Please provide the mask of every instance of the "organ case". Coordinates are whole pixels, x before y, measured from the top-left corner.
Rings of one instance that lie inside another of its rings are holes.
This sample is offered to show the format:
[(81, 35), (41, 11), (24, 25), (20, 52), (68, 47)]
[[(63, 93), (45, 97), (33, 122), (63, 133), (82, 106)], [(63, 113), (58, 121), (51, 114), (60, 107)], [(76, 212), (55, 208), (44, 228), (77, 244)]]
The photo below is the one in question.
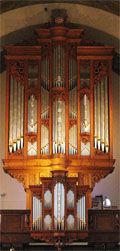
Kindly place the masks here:
[[(112, 90), (111, 86), (112, 82), (112, 61), (114, 48), (92, 41), (84, 36), (84, 29), (74, 28), (68, 23), (64, 17), (54, 16), (50, 24), (46, 27), (36, 29), (36, 36), (28, 41), (20, 45), (10, 46), (5, 46), (6, 54), (7, 77), (6, 80), (6, 140), (5, 149), (4, 170), (23, 184), (26, 192), (26, 208), (32, 210), (31, 227), (32, 231), (62, 230), (71, 231), (85, 231), (87, 224), (87, 209), (91, 207), (91, 192), (97, 182), (114, 170), (114, 163), (112, 145)], [(67, 185), (62, 184), (65, 182), (58, 181), (54, 186), (52, 185), (53, 175), (56, 171), (68, 172), (66, 179)], [(73, 190), (66, 188), (72, 178), (76, 180), (74, 183)], [(89, 190), (87, 204), (86, 203), (86, 186)], [(49, 186), (45, 188), (45, 180), (48, 182)], [(76, 197), (77, 189), (80, 192), (78, 198)], [(31, 205), (31, 191), (33, 191), (32, 200)], [(54, 199), (58, 201), (54, 205)]]

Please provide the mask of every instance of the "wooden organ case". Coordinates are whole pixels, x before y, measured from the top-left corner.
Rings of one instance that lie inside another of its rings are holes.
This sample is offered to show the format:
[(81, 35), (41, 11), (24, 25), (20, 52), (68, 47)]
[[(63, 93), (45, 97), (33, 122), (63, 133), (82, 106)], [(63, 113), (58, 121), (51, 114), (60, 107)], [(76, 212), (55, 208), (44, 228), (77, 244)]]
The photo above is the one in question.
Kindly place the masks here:
[(6, 144), (4, 164), (4, 170), (23, 184), (26, 192), (26, 209), (31, 209), (31, 234), (32, 238), (48, 241), (54, 243), (58, 246), (71, 241), (86, 238), (88, 226), (87, 219), (87, 211), (91, 206), (91, 192), (97, 182), (113, 171), (114, 167), (112, 144), (112, 92), (111, 88), (112, 80), (112, 61), (114, 48), (105, 46), (99, 43), (94, 42), (85, 37), (83, 29), (77, 28), (73, 25), (67, 22), (67, 15), (65, 11), (54, 11), (52, 16), (51, 23), (46, 24), (44, 27), (36, 29), (36, 35), (29, 40), (14, 46), (5, 46), (6, 54), (7, 77), (6, 78)]

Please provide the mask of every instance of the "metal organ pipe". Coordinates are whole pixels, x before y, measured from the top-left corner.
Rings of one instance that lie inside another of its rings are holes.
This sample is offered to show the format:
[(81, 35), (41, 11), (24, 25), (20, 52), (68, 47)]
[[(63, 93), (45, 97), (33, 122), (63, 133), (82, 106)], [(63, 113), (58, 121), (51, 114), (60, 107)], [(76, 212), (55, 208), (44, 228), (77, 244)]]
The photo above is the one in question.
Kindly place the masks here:
[(100, 138), (100, 86), (98, 83), (97, 88), (97, 128), (98, 142), (98, 148), (100, 151), (100, 141), (101, 143)]
[(61, 107), (62, 109), (61, 105), (61, 101), (62, 100), (58, 99), (58, 113), (57, 124), (57, 128), (58, 140), (57, 138), (58, 142), (58, 153), (62, 152), (61, 151), (60, 148), (62, 136), (62, 127), (61, 129), (62, 125), (62, 120), (61, 119), (62, 111)]
[(49, 119), (49, 58), (47, 58), (47, 57), (42, 59), (41, 76), (41, 119), (43, 119), (43, 124), (42, 122), (41, 125), (41, 154), (49, 154), (49, 127), (46, 126), (46, 124), (44, 124), (46, 121), (49, 125), (49, 120), (48, 123), (46, 119)]
[(108, 80), (107, 76), (99, 82), (94, 88), (94, 142), (95, 148), (104, 152), (108, 152), (109, 150), (109, 126), (108, 107)]
[[(77, 64), (75, 59), (73, 58), (69, 58), (69, 118), (73, 119), (77, 119), (77, 68)], [(77, 154), (77, 125), (73, 125), (69, 130), (69, 154), (73, 155)]]
[(33, 197), (33, 214), (32, 225), (32, 229), (36, 231), (36, 230), (40, 231), (38, 230), (42, 230), (42, 204), (39, 199), (34, 196)]
[(18, 81), (14, 80), (14, 94), (13, 109), (13, 146), (15, 152), (17, 149), (17, 82)]
[(69, 132), (69, 154), (73, 155), (77, 154), (77, 125), (73, 125), (70, 129)]
[(56, 45), (55, 46), (53, 49), (53, 86), (54, 88), (59, 87), (65, 87), (65, 48), (60, 44)]
[(41, 125), (41, 154), (49, 154), (49, 132), (47, 127), (43, 125)]
[(9, 123), (10, 121), (9, 126), (9, 152), (12, 152), (13, 144), (13, 122), (12, 124), (13, 120), (13, 79), (11, 76), (10, 94), (10, 119)]
[(104, 151), (104, 84), (102, 79), (101, 84), (101, 143), (102, 151)]
[(63, 184), (59, 182), (59, 183), (56, 184), (54, 188), (54, 226), (55, 230), (64, 230), (64, 223), (65, 207), (65, 196), (64, 192), (65, 193)]
[(37, 132), (37, 100), (34, 94), (31, 94), (31, 95), (28, 101), (28, 132)]
[(56, 45), (55, 52), (55, 60), (56, 72), (55, 70), (56, 74), (55, 78), (54, 82), (55, 80), (54, 87), (58, 86), (56, 85), (57, 77), (57, 72), (58, 66), (57, 53), (57, 47)]
[(9, 125), (9, 151), (10, 153), (14, 152), (23, 148), (23, 127), (24, 119), (23, 121), (24, 115), (24, 86), (19, 82), (17, 82), (11, 75), (10, 82), (10, 106)]
[(77, 230), (84, 231), (86, 228), (86, 220), (85, 209), (86, 211), (85, 202), (85, 196), (84, 196), (80, 198), (77, 203)]
[(23, 134), (24, 128), (23, 130), (24, 118), (24, 86), (21, 86), (21, 148), (23, 148)]
[(96, 89), (96, 85), (94, 88), (94, 143), (96, 150), (97, 148), (97, 102)]
[(107, 153), (109, 149), (109, 143), (108, 128), (108, 121), (109, 123), (108, 116), (108, 81), (106, 76), (105, 79), (105, 148)]
[(19, 151), (20, 147), (20, 93), (21, 91), (19, 83), (18, 85), (18, 104), (17, 104), (18, 106), (17, 111), (18, 111), (18, 115), (17, 126), (17, 148)]
[(61, 153), (65, 154), (65, 104), (64, 102), (60, 100), (60, 97), (57, 101), (53, 102), (53, 151), (54, 155), (56, 153)]
[(61, 225), (61, 184), (60, 183), (56, 184), (58, 185), (58, 195), (57, 193), (58, 199), (58, 206), (57, 204), (58, 208), (58, 213), (57, 215), (58, 219), (57, 217), (58, 223), (58, 228), (60, 231)]

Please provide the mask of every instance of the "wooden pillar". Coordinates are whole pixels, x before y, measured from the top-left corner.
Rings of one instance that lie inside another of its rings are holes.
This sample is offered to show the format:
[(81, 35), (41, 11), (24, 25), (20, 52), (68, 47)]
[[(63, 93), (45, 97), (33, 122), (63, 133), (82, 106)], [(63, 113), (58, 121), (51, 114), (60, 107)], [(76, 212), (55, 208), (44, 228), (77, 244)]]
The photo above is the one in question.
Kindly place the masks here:
[(26, 209), (30, 210), (31, 208), (31, 193), (28, 187), (26, 190)]

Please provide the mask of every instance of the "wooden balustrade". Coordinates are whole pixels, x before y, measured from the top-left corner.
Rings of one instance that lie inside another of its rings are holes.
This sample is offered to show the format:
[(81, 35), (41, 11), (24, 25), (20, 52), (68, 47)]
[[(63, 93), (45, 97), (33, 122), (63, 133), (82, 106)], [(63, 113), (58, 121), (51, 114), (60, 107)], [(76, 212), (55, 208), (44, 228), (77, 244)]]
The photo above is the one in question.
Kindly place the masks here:
[(30, 227), (29, 229), (30, 220), (29, 222), (30, 216), (30, 210), (0, 210), (1, 220), (1, 244), (13, 244), (13, 243), (17, 245), (21, 244), (28, 243), (31, 241), (30, 234)]
[(89, 244), (102, 245), (100, 244), (110, 245), (114, 245), (120, 242), (120, 210), (109, 209), (97, 210), (92, 209), (88, 210), (88, 240)]
[[(56, 241), (59, 236), (64, 241), (71, 239), (76, 241), (76, 236), (80, 240), (88, 241), (88, 246), (110, 246), (116, 249), (115, 247), (118, 243), (120, 241), (120, 237), (119, 233), (120, 229), (120, 210), (114, 210), (110, 209), (100, 210), (88, 209), (88, 231), (82, 232), (84, 231), (71, 230), (73, 231), (59, 231), (54, 234), (54, 230), (48, 231), (36, 231), (30, 230), (30, 210), (0, 210), (1, 220), (0, 230), (1, 232), (1, 242), (2, 246), (6, 245), (9, 247), (12, 245), (17, 247), (17, 246), (34, 242), (41, 237), (42, 241), (49, 239)], [(69, 240), (68, 242), (67, 244), (69, 244)], [(55, 246), (55, 241), (54, 244)]]

